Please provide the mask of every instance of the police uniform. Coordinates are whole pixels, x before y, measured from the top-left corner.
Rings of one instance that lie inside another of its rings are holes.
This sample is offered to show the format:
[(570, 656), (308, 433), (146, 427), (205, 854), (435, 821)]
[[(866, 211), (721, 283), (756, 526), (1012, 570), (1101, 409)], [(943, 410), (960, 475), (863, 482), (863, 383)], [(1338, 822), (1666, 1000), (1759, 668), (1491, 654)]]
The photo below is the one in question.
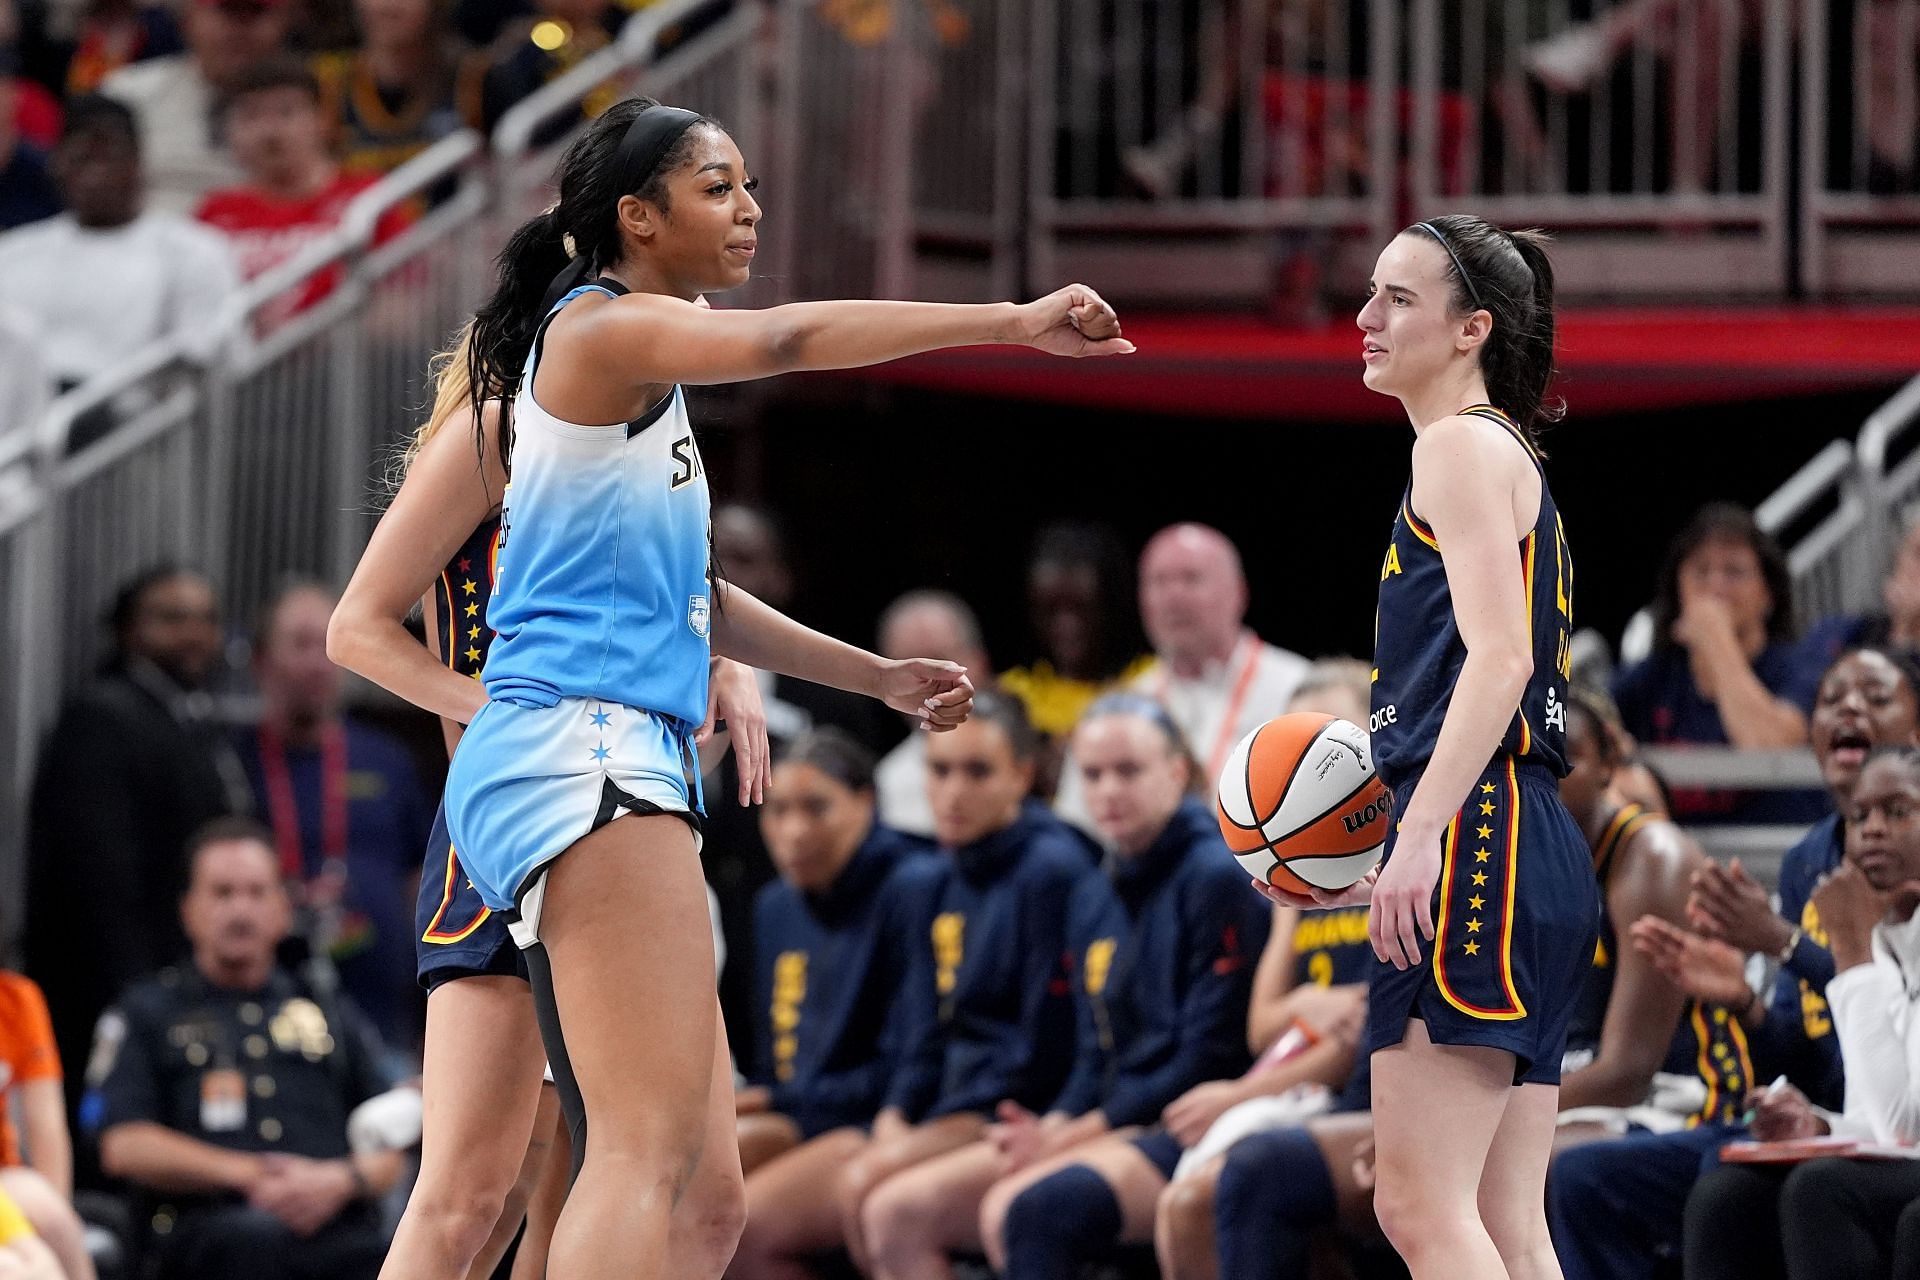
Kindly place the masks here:
[[(1559, 515), (1542, 470), (1539, 514), (1519, 544), (1534, 668), (1501, 744), (1442, 835), (1442, 862), (1433, 902), (1435, 936), (1417, 963), (1402, 971), (1376, 958), (1370, 991), (1367, 1053), (1402, 1042), (1408, 1018), (1421, 1018), (1433, 1043), (1487, 1046), (1515, 1054), (1514, 1083), (1558, 1083), (1570, 1019), (1597, 939), (1600, 905), (1588, 845), (1558, 797), (1557, 779), (1566, 774), (1565, 731), (1573, 570)], [(1454, 617), (1441, 546), (1414, 509), (1409, 482), (1382, 567), (1370, 723), (1377, 768), (1402, 814), (1433, 752), (1466, 652)], [(1540, 469), (1539, 453), (1503, 411), (1483, 404), (1463, 411), (1501, 425)], [(1386, 858), (1391, 859), (1398, 831), (1389, 836)]]
[[(380, 1046), (369, 1025), (346, 1006), (319, 996), (293, 975), (277, 968), (261, 990), (241, 991), (216, 987), (189, 965), (133, 986), (101, 1019), (83, 1115), (86, 1127), (97, 1135), (124, 1123), (147, 1122), (228, 1150), (326, 1160), (348, 1156), (347, 1121), (353, 1108), (389, 1087), (379, 1070)], [(277, 1277), (349, 1280), (377, 1275), (386, 1244), (375, 1204), (356, 1200), (312, 1237), (297, 1237), (282, 1222), (231, 1194), (185, 1195), (151, 1192), (146, 1205), (164, 1276), (212, 1280), (273, 1280)]]
[[(465, 871), (450, 837), (443, 799), (428, 842), (415, 909), (417, 977), (428, 992), (445, 981), (474, 976), (526, 976), (525, 966), (503, 920), (484, 903)], [(497, 515), (483, 522), (458, 550), (434, 585), (436, 639), (443, 659), (453, 671), (478, 679), (495, 635), (486, 621), (493, 589), (501, 523)]]

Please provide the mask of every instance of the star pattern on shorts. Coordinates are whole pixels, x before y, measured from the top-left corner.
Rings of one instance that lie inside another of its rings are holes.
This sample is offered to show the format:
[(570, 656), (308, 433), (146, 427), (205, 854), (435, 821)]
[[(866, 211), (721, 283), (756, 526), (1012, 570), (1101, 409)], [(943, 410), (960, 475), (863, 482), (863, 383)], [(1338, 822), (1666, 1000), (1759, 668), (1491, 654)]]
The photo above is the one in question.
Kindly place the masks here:
[(1471, 933), (1476, 933), (1480, 931), (1483, 922), (1477, 918), (1467, 920), (1467, 930)]
[(1483, 872), (1475, 872), (1472, 877), (1473, 883), (1477, 886), (1485, 885), (1488, 878), (1487, 873)]
[(471, 571), (471, 558), (463, 557), (457, 561), (457, 571), (463, 574), (465, 574)]
[(1477, 834), (1480, 839), (1489, 839), (1492, 835), (1492, 830), (1490, 826), (1484, 824), (1477, 828)]
[(1495, 807), (1492, 801), (1481, 802), (1480, 811), (1483, 815), (1493, 815)]
[(1484, 903), (1484, 899), (1477, 894), (1470, 897), (1469, 902), (1470, 909), (1476, 911), (1483, 909)]
[(465, 616), (470, 618), (478, 615), (479, 606), (477, 602), (470, 602), (465, 607)]
[(1464, 953), (1470, 956), (1474, 956), (1478, 954), (1480, 944), (1476, 941), (1470, 941), (1463, 945)]
[(1495, 783), (1487, 782), (1482, 784), (1480, 789), (1481, 793), (1491, 795), (1496, 791)]
[(477, 586), (475, 582), (471, 580), (466, 580), (462, 585), (463, 594), (471, 596), (477, 594)]
[(597, 709), (590, 716), (591, 723), (597, 727), (603, 728), (608, 726), (610, 722), (610, 715)]
[(477, 639), (480, 633), (480, 628), (476, 625), (469, 628), (468, 635), (468, 639)]
[(1475, 857), (1476, 863), (1484, 863), (1488, 861), (1490, 857), (1490, 851), (1484, 848), (1475, 851)]
[(610, 752), (603, 744), (591, 750), (591, 754), (596, 762), (604, 762), (608, 759)]
[(466, 658), (471, 662), (477, 663), (481, 660), (482, 656), (477, 647), (470, 647), (465, 652)]

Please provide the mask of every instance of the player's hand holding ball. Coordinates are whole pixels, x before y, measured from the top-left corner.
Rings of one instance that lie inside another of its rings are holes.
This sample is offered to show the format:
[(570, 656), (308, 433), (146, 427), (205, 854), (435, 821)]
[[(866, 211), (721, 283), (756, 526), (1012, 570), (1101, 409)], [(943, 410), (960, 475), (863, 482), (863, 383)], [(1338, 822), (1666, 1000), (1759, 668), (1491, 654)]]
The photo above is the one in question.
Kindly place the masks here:
[(1121, 336), (1121, 327), (1116, 312), (1090, 287), (1073, 283), (1047, 296), (1017, 307), (1020, 323), (1016, 341), (1048, 353), (1071, 358), (1131, 354), (1136, 348)]
[(1374, 892), (1375, 877), (1391, 819), (1391, 797), (1373, 769), (1367, 731), (1327, 714), (1302, 712), (1277, 717), (1243, 738), (1229, 755), (1217, 785), (1217, 817), (1224, 840), (1242, 866), (1254, 876), (1254, 888), (1276, 903), (1305, 910), (1364, 904)]

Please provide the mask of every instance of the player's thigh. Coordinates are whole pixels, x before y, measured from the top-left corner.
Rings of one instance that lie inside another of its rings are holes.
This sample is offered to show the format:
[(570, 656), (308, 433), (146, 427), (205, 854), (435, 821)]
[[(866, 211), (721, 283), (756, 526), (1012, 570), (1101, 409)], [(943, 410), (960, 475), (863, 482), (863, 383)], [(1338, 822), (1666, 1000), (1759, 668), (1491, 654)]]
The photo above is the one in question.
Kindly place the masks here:
[(720, 1231), (744, 1214), (744, 1178), (736, 1139), (732, 1063), (725, 1026), (715, 1005), (714, 1040), (705, 1135), (702, 1142), (700, 1160), (683, 1205), (691, 1210), (705, 1229)]
[(763, 1112), (737, 1116), (735, 1124), (736, 1144), (743, 1169), (749, 1175), (772, 1160), (797, 1148), (804, 1140), (798, 1125), (789, 1117), (779, 1113)]
[(1475, 1203), (1483, 1168), (1513, 1090), (1514, 1054), (1481, 1046), (1439, 1045), (1428, 1039), (1424, 1022), (1411, 1019), (1402, 1043), (1373, 1053), (1372, 1118), (1375, 1137), (1375, 1213), (1392, 1236), (1394, 1223), (1415, 1221), (1428, 1212), (1457, 1212)]
[(870, 1242), (877, 1251), (886, 1248), (893, 1234), (913, 1235), (917, 1245), (949, 1249), (979, 1246), (979, 1211), (982, 1198), (994, 1184), (1000, 1160), (999, 1152), (984, 1138), (924, 1160), (895, 1174), (877, 1187), (863, 1206)]
[(705, 887), (690, 830), (681, 819), (662, 814), (618, 818), (576, 842), (548, 868), (537, 930), (550, 967), (561, 1040), (588, 1117), (588, 1160), (606, 1144), (617, 1150), (674, 1166), (673, 1176), (688, 1176), (707, 1128), (713, 1071), (715, 963)]
[(514, 1186), (527, 1153), (540, 1100), (545, 1059), (528, 984), (513, 976), (473, 976), (440, 983), (429, 996), (422, 1080), (424, 1114), (419, 1185), (430, 1191), (457, 1189), (473, 1195), (504, 1198)]
[(843, 1128), (819, 1135), (749, 1173), (746, 1179), (747, 1237), (755, 1247), (779, 1254), (811, 1253), (833, 1248), (842, 1242), (842, 1220), (835, 1191), (838, 1176), (868, 1147), (868, 1136), (859, 1129)]
[(985, 1133), (985, 1119), (974, 1113), (956, 1113), (924, 1122), (889, 1140), (872, 1142), (849, 1169), (847, 1178), (850, 1189), (861, 1199), (888, 1180), (906, 1170), (979, 1140)]

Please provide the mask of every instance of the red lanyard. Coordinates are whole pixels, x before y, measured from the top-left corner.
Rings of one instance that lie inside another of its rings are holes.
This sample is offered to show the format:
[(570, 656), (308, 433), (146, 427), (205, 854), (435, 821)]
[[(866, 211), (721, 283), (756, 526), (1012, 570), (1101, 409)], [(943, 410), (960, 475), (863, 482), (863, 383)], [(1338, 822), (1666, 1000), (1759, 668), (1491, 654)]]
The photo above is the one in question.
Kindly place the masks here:
[[(272, 724), (263, 722), (258, 733), (269, 820), (280, 852), (283, 874), (293, 881), (305, 883), (307, 877), (299, 810), (288, 767), (284, 742)], [(345, 734), (337, 721), (326, 725), (320, 734), (322, 870), (343, 865), (348, 850), (349, 812)]]
[[(1255, 633), (1247, 631), (1237, 647), (1245, 647), (1246, 653), (1232, 687), (1207, 765), (1207, 778), (1217, 777), (1237, 739), (1236, 730), (1240, 715), (1258, 671), (1263, 645)], [(1158, 695), (1164, 704), (1170, 683), (1167, 667), (1163, 663), (1159, 677)]]

